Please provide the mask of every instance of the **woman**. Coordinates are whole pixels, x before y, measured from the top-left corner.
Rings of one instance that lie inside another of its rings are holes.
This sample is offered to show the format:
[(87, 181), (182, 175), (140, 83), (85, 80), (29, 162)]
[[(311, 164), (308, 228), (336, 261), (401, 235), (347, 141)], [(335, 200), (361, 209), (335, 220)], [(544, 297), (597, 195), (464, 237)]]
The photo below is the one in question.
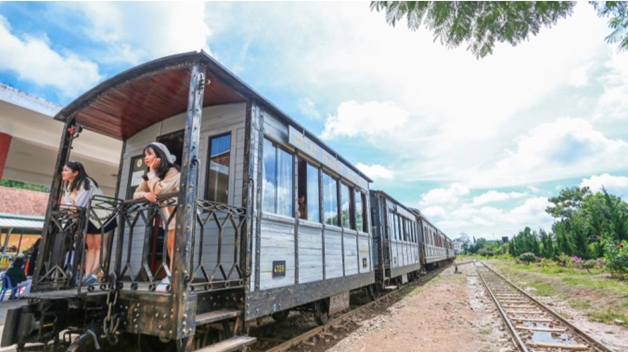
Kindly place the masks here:
[[(64, 203), (71, 206), (86, 207), (94, 195), (104, 195), (95, 180), (88, 176), (82, 164), (77, 161), (68, 161), (62, 171), (62, 179), (65, 183), (65, 199)], [(98, 279), (94, 270), (99, 266), (101, 250), (101, 233), (106, 233), (114, 229), (117, 225), (116, 218), (111, 221), (107, 221), (105, 227), (101, 230), (102, 223), (111, 216), (111, 212), (103, 209), (94, 209), (94, 212), (100, 221), (91, 222), (92, 214), (88, 215), (88, 223), (86, 239), (87, 248), (86, 261), (84, 270), (85, 276), (83, 283), (85, 285), (96, 283)]]
[[(144, 161), (147, 167), (143, 176), (143, 180), (137, 188), (133, 196), (134, 199), (145, 199), (151, 202), (156, 202), (159, 195), (173, 193), (179, 191), (180, 179), (180, 171), (178, 166), (174, 164), (176, 159), (164, 144), (157, 142), (152, 142), (144, 150)], [(175, 219), (169, 219), (174, 210), (176, 204), (172, 204), (161, 208), (164, 217), (163, 222), (168, 223), (167, 230), (167, 245), (170, 271), (172, 269), (174, 242), (174, 238), (176, 223)]]

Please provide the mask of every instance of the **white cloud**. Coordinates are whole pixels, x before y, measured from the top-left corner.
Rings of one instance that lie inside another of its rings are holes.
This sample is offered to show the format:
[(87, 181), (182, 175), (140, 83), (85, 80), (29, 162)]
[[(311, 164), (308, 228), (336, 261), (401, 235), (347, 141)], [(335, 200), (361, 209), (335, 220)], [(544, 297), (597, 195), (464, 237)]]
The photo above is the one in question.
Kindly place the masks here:
[(447, 189), (435, 189), (431, 190), (424, 195), (423, 196), (420, 202), (421, 206), (426, 206), (428, 207), (432, 205), (446, 204), (450, 205), (458, 203), (459, 199), (463, 196), (469, 194), (469, 188), (461, 184), (454, 183)]
[(504, 158), (496, 163), (494, 167), (484, 168), (476, 173), (470, 183), (475, 186), (482, 185), (492, 186), (499, 185), (524, 185), (534, 182), (557, 180), (564, 178), (580, 176), (606, 170), (614, 170), (623, 168), (623, 162), (628, 151), (628, 142), (621, 140), (609, 139), (599, 131), (595, 130), (589, 122), (583, 119), (567, 118), (560, 118), (553, 122), (541, 124), (527, 134), (516, 137), (516, 150), (507, 150)]
[(362, 104), (352, 101), (341, 103), (335, 116), (329, 116), (326, 120), (325, 125), (325, 129), (322, 134), (322, 138), (329, 139), (336, 137), (347, 136), (351, 137), (362, 134), (371, 135), (389, 133), (401, 126), (408, 120), (408, 112), (402, 109), (392, 102), (370, 102)]
[(64, 97), (73, 97), (93, 86), (101, 79), (97, 65), (91, 61), (82, 59), (78, 55), (68, 51), (61, 53), (54, 51), (51, 47), (46, 37), (38, 38), (27, 36), (19, 37), (11, 33), (11, 28), (9, 23), (4, 17), (0, 16), (0, 62), (0, 67), (5, 70), (9, 70), (16, 73), (17, 77), (22, 80), (26, 80), (40, 86), (51, 86), (59, 90)]
[(390, 170), (383, 166), (375, 164), (376, 165), (367, 165), (360, 163), (356, 163), (356, 167), (374, 181), (384, 179), (388, 179), (390, 180), (394, 178), (394, 173)]
[(315, 119), (320, 119), (321, 115), (319, 111), (317, 110), (316, 105), (312, 99), (308, 98), (303, 98), (299, 100), (298, 107), (301, 113), (306, 116)]
[(492, 190), (479, 196), (473, 198), (473, 205), (480, 205), (493, 202), (497, 202), (512, 199), (524, 197), (525, 195), (524, 193), (514, 192), (505, 193)]
[(613, 176), (607, 173), (605, 173), (599, 176), (595, 175), (587, 179), (583, 179), (581, 183), (580, 182), (580, 187), (584, 187), (586, 186), (590, 188), (593, 193), (601, 192), (603, 186), (607, 192), (618, 196), (625, 200), (628, 195), (628, 177), (617, 176)]
[(431, 206), (433, 207), (428, 207), (420, 210), (422, 214), (431, 220), (434, 219), (442, 218), (446, 216), (446, 213), (443, 207), (437, 206)]
[(605, 90), (598, 100), (597, 108), (595, 115), (596, 119), (601, 120), (608, 120), (612, 121), (621, 120), (626, 120), (628, 117), (628, 102), (625, 98), (628, 93), (628, 57), (623, 53), (613, 53), (607, 61), (605, 65), (610, 71), (599, 79)]
[(589, 71), (592, 65), (588, 64), (589, 65), (579, 67), (571, 70), (568, 75), (568, 82), (572, 85), (576, 87), (580, 87), (587, 86), (589, 83), (588, 71)]
[(210, 51), (207, 42), (211, 34), (208, 26), (205, 22), (205, 5), (201, 2), (161, 2), (145, 3), (111, 2), (86, 2), (67, 5), (74, 9), (77, 9), (83, 13), (89, 24), (84, 33), (94, 40), (107, 45), (111, 56), (103, 58), (103, 61), (121, 61), (133, 64), (152, 59), (173, 54), (203, 49)]

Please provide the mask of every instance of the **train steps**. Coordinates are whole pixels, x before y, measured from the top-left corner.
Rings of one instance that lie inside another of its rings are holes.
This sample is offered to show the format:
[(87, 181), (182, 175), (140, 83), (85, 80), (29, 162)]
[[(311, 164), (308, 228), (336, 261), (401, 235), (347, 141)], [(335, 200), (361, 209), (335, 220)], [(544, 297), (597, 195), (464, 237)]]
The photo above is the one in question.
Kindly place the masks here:
[(245, 336), (235, 336), (220, 342), (194, 351), (195, 352), (226, 352), (240, 350), (249, 345), (255, 343), (257, 339), (255, 337)]
[(213, 311), (196, 315), (196, 326), (217, 322), (237, 317), (241, 314), (241, 310), (227, 309), (222, 309)]

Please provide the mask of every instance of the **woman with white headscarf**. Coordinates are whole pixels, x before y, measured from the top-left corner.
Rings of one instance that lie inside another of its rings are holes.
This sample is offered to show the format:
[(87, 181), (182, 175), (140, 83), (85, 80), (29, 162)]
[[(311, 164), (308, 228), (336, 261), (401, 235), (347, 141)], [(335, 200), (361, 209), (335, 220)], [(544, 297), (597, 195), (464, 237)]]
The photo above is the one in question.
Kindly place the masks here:
[[(176, 156), (172, 155), (168, 149), (164, 144), (157, 142), (151, 142), (144, 150), (144, 161), (147, 167), (143, 176), (143, 180), (136, 190), (133, 196), (134, 199), (145, 199), (151, 202), (157, 202), (157, 196), (170, 193), (178, 192), (180, 184), (180, 171), (178, 166), (174, 164), (176, 160)], [(164, 223), (167, 223), (167, 240), (168, 255), (170, 259), (170, 269), (172, 269), (174, 242), (174, 236), (176, 225), (176, 218), (170, 219), (176, 205), (175, 203), (161, 208), (164, 218)]]

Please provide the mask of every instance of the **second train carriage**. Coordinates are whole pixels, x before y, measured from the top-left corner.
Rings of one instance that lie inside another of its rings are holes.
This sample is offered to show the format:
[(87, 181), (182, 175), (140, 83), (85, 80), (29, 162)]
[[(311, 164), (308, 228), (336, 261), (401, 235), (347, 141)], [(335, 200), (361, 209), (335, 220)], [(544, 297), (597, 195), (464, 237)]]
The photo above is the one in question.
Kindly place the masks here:
[(393, 284), (402, 284), (418, 275), (421, 269), (421, 258), (419, 229), (417, 216), (409, 209), (384, 192), (371, 190), (371, 203), (373, 247), (373, 258), (377, 284), (376, 291), (386, 288)]
[[(69, 348), (74, 351), (104, 335), (113, 345), (123, 335), (151, 350), (166, 349), (189, 351), (227, 339), (235, 345), (251, 343), (255, 339), (244, 336), (249, 322), (269, 314), (280, 320), (292, 309), (313, 311), (321, 324), (332, 313), (348, 306), (350, 290), (383, 286), (417, 272), (424, 265), (447, 259), (440, 254), (447, 237), (383, 192), (369, 193), (370, 179), (202, 51), (163, 58), (132, 68), (96, 86), (62, 110), (55, 118), (65, 123), (52, 185), (43, 239), (28, 305), (8, 311), (1, 346), (17, 344), (19, 350), (28, 342), (58, 342), (61, 332), (80, 335)], [(62, 190), (60, 171), (71, 157), (72, 141), (79, 136), (82, 127), (123, 141), (115, 198), (94, 197), (86, 209), (58, 205)], [(159, 203), (129, 200), (144, 170), (142, 149), (153, 140), (165, 143), (181, 163), (180, 192), (159, 197)], [(99, 207), (116, 213), (119, 226), (112, 234), (102, 234), (103, 253), (98, 267), (104, 272), (98, 284), (82, 285), (86, 218), (93, 217)], [(174, 260), (169, 265), (164, 231), (175, 223)], [(375, 266), (385, 269), (376, 277)], [(173, 209), (167, 218), (165, 208)]]

